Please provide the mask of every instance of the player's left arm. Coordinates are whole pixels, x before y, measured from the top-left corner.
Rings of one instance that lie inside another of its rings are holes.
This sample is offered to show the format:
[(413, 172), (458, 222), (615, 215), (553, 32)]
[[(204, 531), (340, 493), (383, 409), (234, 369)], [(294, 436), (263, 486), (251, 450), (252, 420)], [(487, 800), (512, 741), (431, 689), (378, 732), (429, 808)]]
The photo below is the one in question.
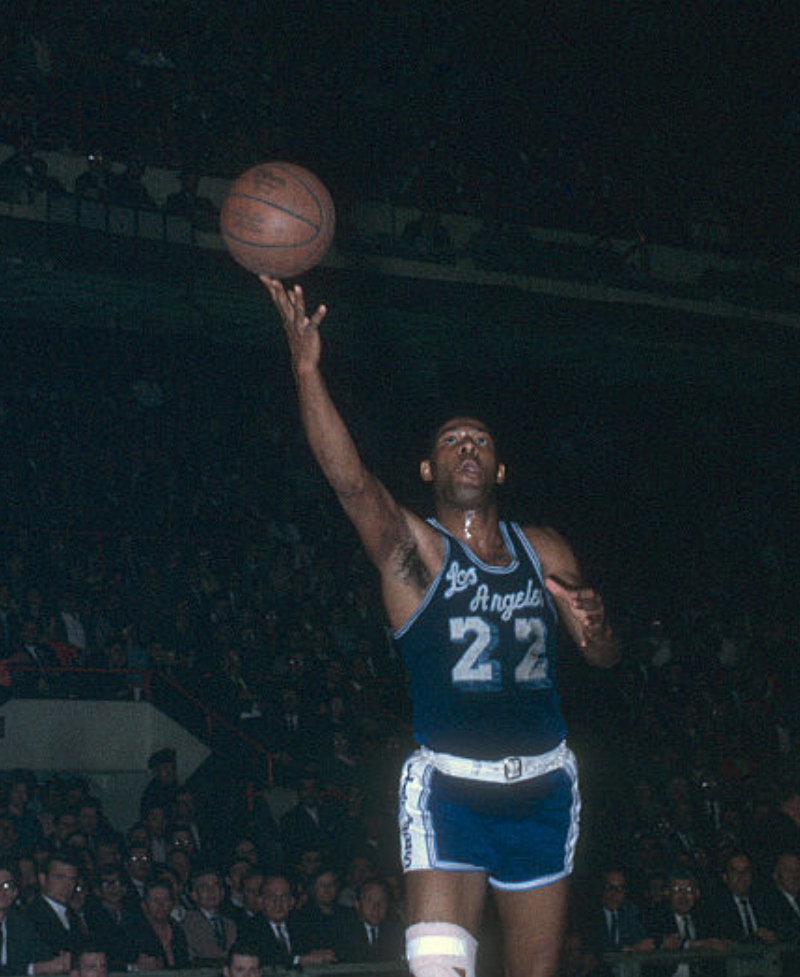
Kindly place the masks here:
[(545, 585), (555, 602), (562, 620), (570, 635), (589, 663), (602, 668), (609, 668), (616, 664), (620, 655), (619, 641), (608, 618), (602, 596), (595, 589), (584, 585), (577, 559), (568, 543), (554, 529), (526, 527), (525, 532), (540, 559)]

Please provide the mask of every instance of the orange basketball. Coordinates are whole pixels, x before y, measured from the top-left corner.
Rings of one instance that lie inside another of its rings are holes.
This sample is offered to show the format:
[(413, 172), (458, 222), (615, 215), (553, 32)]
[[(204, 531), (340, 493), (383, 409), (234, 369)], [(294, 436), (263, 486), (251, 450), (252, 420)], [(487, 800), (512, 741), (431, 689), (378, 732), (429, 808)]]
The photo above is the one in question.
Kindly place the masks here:
[(335, 209), (330, 193), (318, 177), (303, 167), (288, 162), (268, 162), (252, 167), (239, 176), (231, 186), (221, 208), (220, 227), (225, 244), (235, 260), (251, 272), (279, 277), (295, 276), (310, 269), (320, 261), (332, 242), (335, 225)]

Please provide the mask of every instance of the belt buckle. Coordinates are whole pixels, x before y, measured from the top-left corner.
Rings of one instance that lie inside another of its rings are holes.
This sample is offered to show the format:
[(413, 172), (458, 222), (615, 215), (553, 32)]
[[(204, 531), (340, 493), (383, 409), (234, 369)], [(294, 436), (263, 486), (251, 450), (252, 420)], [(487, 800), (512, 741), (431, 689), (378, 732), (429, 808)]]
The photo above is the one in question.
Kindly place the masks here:
[(504, 760), (504, 775), (506, 780), (515, 780), (520, 778), (522, 774), (522, 760), (518, 757), (509, 757)]

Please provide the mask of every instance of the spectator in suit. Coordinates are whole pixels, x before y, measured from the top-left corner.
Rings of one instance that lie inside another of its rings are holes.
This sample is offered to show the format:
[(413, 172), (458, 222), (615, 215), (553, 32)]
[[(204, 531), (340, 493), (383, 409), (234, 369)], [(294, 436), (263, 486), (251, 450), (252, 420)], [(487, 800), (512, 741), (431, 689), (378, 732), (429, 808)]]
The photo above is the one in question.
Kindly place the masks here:
[(124, 948), (125, 934), (134, 920), (134, 913), (125, 905), (127, 889), (127, 885), (123, 870), (120, 866), (111, 865), (100, 869), (95, 881), (93, 898), (88, 899), (85, 914), (92, 940), (105, 951), (112, 970), (124, 969), (128, 959)]
[(771, 885), (767, 888), (764, 899), (764, 921), (768, 929), (775, 932), (779, 940), (789, 942), (800, 942), (800, 857), (793, 852), (784, 852), (778, 857), (772, 874)]
[(180, 970), (189, 968), (190, 960), (186, 938), (180, 926), (172, 921), (171, 914), (175, 904), (171, 886), (164, 880), (155, 880), (147, 883), (141, 905), (141, 913), (133, 918), (126, 930), (125, 939), (127, 962), (139, 969), (173, 969)]
[(306, 771), (299, 779), (296, 789), (298, 797), (297, 804), (293, 807), (281, 818), (280, 827), (283, 850), (290, 864), (295, 864), (301, 852), (311, 849), (327, 852), (331, 839), (332, 827), (327, 818), (327, 813), (319, 802), (319, 785), (317, 775)]
[(32, 922), (25, 912), (16, 907), (18, 884), (16, 875), (9, 865), (0, 863), (0, 927), (5, 945), (5, 963), (0, 965), (0, 974), (59, 974), (68, 972), (70, 961), (68, 953), (63, 951), (53, 955), (49, 947), (39, 936)]
[(76, 952), (82, 947), (82, 936), (79, 925), (69, 905), (78, 882), (78, 865), (67, 855), (56, 852), (49, 856), (39, 873), (40, 894), (34, 898), (26, 911), (41, 940), (49, 949), (51, 956)]
[(391, 898), (388, 884), (381, 878), (371, 878), (362, 883), (357, 892), (354, 912), (348, 916), (345, 938), (342, 947), (342, 959), (349, 963), (389, 962), (402, 960), (405, 949), (404, 927), (399, 920), (390, 914)]
[(246, 924), (252, 920), (261, 918), (262, 902), (262, 889), (265, 878), (265, 872), (259, 867), (250, 866), (245, 873), (241, 881), (241, 905), (231, 905), (229, 912), (237, 927), (237, 932), (242, 933)]
[(293, 914), (295, 899), (289, 880), (284, 875), (271, 875), (265, 879), (262, 889), (262, 919), (249, 921), (243, 933), (242, 939), (258, 948), (264, 966), (283, 968), (298, 966), (326, 965), (337, 962), (332, 950), (309, 947), (305, 945)]
[(713, 902), (716, 933), (723, 938), (738, 942), (772, 943), (776, 942), (776, 934), (765, 926), (766, 908), (760, 894), (754, 891), (753, 883), (754, 875), (752, 862), (746, 853), (736, 852), (728, 857), (722, 876), (724, 888)]
[[(730, 941), (722, 938), (714, 930), (712, 920), (700, 902), (701, 893), (697, 876), (689, 869), (679, 866), (668, 873), (666, 890), (667, 896), (665, 908), (651, 935), (657, 948), (670, 951), (678, 951), (694, 949), (707, 949), (726, 954), (730, 948)], [(684, 973), (690, 973), (688, 966)]]
[(604, 871), (601, 881), (599, 906), (594, 910), (594, 916), (587, 928), (592, 948), (598, 953), (626, 950), (651, 950), (655, 948), (654, 940), (648, 936), (640, 917), (637, 906), (629, 897), (627, 876), (619, 869), (614, 868)]
[(193, 875), (190, 886), (191, 896), (197, 908), (188, 910), (181, 924), (184, 933), (186, 937), (191, 961), (196, 965), (199, 961), (223, 964), (237, 936), (236, 925), (232, 920), (222, 914), (221, 909), (224, 898), (224, 889), (222, 875), (215, 867), (199, 867)]
[(153, 871), (153, 861), (149, 842), (130, 844), (125, 857), (124, 867), (127, 875), (127, 903), (130, 909), (136, 910), (145, 894), (147, 883), (151, 880)]
[(312, 882), (307, 903), (297, 911), (295, 920), (303, 947), (327, 948), (332, 951), (337, 960), (342, 960), (350, 911), (338, 904), (339, 880), (337, 872), (329, 866), (323, 866), (318, 872)]

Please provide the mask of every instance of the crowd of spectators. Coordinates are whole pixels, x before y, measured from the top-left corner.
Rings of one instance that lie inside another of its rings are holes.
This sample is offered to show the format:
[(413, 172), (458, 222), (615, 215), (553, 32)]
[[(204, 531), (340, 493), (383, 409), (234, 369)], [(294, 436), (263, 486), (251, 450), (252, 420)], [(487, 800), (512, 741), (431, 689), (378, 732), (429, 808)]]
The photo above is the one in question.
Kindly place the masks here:
[[(231, 12), (209, 3), (148, 5), (72, 3), (62, 8), (30, 0), (0, 17), (1, 74), (0, 141), (16, 145), (23, 135), (42, 147), (96, 152), (123, 163), (134, 144), (144, 164), (231, 178), (259, 159), (289, 158), (309, 166), (331, 186), (338, 201), (358, 195), (445, 212), (469, 213), (500, 224), (552, 226), (616, 237), (781, 255), (796, 245), (796, 230), (790, 216), (797, 188), (792, 177), (799, 148), (797, 110), (777, 97), (792, 86), (780, 80), (781, 57), (768, 58), (761, 85), (776, 101), (770, 113), (759, 110), (729, 77), (738, 69), (674, 52), (697, 45), (699, 36), (745, 33), (748, 15), (764, 26), (756, 5), (734, 25), (721, 14), (690, 24), (667, 7), (644, 14), (633, 5), (584, 18), (568, 5), (533, 28), (527, 4), (507, 11), (508, 22), (471, 22), (451, 3), (395, 18), (386, 10), (343, 3), (310, 13), (301, 5), (241, 5)], [(636, 57), (620, 62), (612, 45), (617, 36), (635, 38)], [(758, 72), (746, 59), (758, 56), (741, 45), (742, 72)], [(559, 46), (570, 36), (568, 63)]]
[[(5, 336), (11, 366), (0, 394), (0, 681), (6, 695), (149, 698), (190, 726), (209, 732), (195, 711), (220, 718), (210, 744), (233, 769), (224, 806), (216, 780), (177, 785), (170, 753), (152, 757), (154, 777), (135, 824), (110, 825), (87, 783), (38, 779), (25, 770), (6, 778), (0, 800), (0, 916), (26, 908), (25, 953), (13, 963), (38, 973), (66, 971), (71, 944), (36, 907), (51, 899), (120, 966), (170, 966), (223, 957), (243, 934), (272, 963), (358, 960), (369, 914), (385, 921), (386, 953), (395, 957), (404, 901), (393, 824), (395, 776), (410, 740), (403, 678), (381, 622), (375, 583), (352, 534), (320, 482), (277, 385), (228, 350), (222, 370), (205, 354), (97, 333), (71, 338), (33, 331), (16, 346), (12, 329)], [(346, 95), (364, 111), (337, 114), (335, 86), (325, 95), (304, 70), (286, 80), (281, 51), (265, 46), (259, 59), (242, 39), (275, 26), (198, 3), (199, 29), (180, 33), (170, 18), (94, 31), (94, 5), (71, 3), (69, 18), (46, 16), (50, 5), (29, 3), (27, 18), (4, 17), (0, 138), (20, 149), (5, 166), (4, 185), (23, 195), (59, 189), (36, 161), (34, 147), (94, 150), (74, 193), (86, 199), (148, 208), (142, 166), (172, 165), (185, 175), (167, 209), (211, 226), (216, 216), (197, 196), (197, 173), (232, 175), (257, 158), (287, 156), (312, 164), (333, 186), (421, 206), (423, 218), (405, 234), (409, 253), (450, 252), (436, 215), (448, 209), (484, 216), (488, 235), (512, 233), (518, 221), (605, 232), (621, 228), (662, 240), (716, 247), (787, 244), (786, 228), (751, 198), (743, 204), (721, 189), (687, 184), (687, 163), (671, 172), (663, 141), (640, 149), (637, 166), (622, 167), (554, 125), (488, 154), (486, 133), (452, 124), (433, 106), (431, 130), (358, 88)], [(797, 614), (774, 597), (739, 601), (741, 589), (685, 566), (686, 592), (666, 594), (660, 608), (618, 601), (624, 661), (607, 675), (589, 672), (567, 654), (562, 671), (563, 697), (584, 779), (584, 828), (578, 859), (565, 977), (602, 973), (601, 953), (618, 948), (680, 950), (689, 942), (724, 954), (732, 942), (762, 944), (795, 939), (800, 843)], [(447, 51), (422, 52), (415, 83), (457, 93)], [(496, 925), (489, 909), (482, 948), (482, 974), (500, 973)], [(752, 915), (730, 915), (727, 894), (752, 893)], [(318, 138), (334, 115), (350, 152)], [(787, 115), (778, 127), (788, 151), (796, 152), (797, 129)], [(376, 128), (393, 135), (391, 158), (377, 157)], [(91, 373), (74, 351), (91, 347)], [(182, 362), (167, 380), (158, 362)], [(297, 25), (284, 13), (283, 37)], [(289, 947), (278, 931), (288, 921)], [(255, 780), (255, 799), (242, 788)]]
[[(322, 888), (352, 906), (360, 877), (376, 874), (399, 919), (403, 902), (394, 828), (396, 776), (410, 741), (404, 682), (384, 630), (374, 581), (351, 531), (324, 490), (273, 375), (229, 350), (198, 353), (166, 339), (55, 334), (17, 327), (6, 334), (12, 373), (2, 396), (2, 578), (0, 582), (0, 638), (6, 695), (149, 698), (192, 728), (197, 705), (224, 719), (211, 743), (231, 769), (227, 781), (201, 771), (183, 796), (153, 782), (136, 825), (104, 825), (110, 848), (104, 856), (85, 824), (102, 817), (83, 783), (38, 782), (29, 774), (7, 780), (0, 828), (6, 858), (30, 897), (42, 883), (35, 864), (68, 846), (87, 889), (100, 899), (106, 859), (128, 865), (134, 881), (136, 858), (181, 881), (154, 893), (152, 911), (169, 918), (177, 902), (193, 910), (193, 868), (213, 869), (210, 887), (236, 901), (235, 852), (262, 869), (259, 893), (272, 886), (301, 903), (317, 870), (330, 873)], [(705, 905), (722, 892), (731, 857), (748, 856), (758, 893), (768, 890), (778, 865), (797, 852), (800, 827), (798, 810), (797, 637), (790, 608), (758, 600), (730, 609), (731, 587), (700, 588), (687, 576), (685, 602), (673, 593), (668, 617), (654, 621), (652, 607), (620, 602), (617, 611), (624, 644), (623, 664), (606, 674), (587, 669), (567, 650), (562, 666), (562, 693), (583, 775), (584, 826), (574, 890), (573, 965), (583, 966), (603, 952), (585, 909), (608, 870), (622, 873), (630, 902), (643, 910), (673, 885), (694, 887)], [(200, 859), (174, 851), (192, 845), (184, 829), (207, 826)], [(497, 935), (488, 916), (483, 967), (491, 974)], [(168, 353), (186, 368), (169, 376), (156, 367)], [(675, 942), (646, 929), (639, 949)], [(670, 883), (676, 864), (691, 878)], [(319, 949), (299, 938), (303, 953)]]

